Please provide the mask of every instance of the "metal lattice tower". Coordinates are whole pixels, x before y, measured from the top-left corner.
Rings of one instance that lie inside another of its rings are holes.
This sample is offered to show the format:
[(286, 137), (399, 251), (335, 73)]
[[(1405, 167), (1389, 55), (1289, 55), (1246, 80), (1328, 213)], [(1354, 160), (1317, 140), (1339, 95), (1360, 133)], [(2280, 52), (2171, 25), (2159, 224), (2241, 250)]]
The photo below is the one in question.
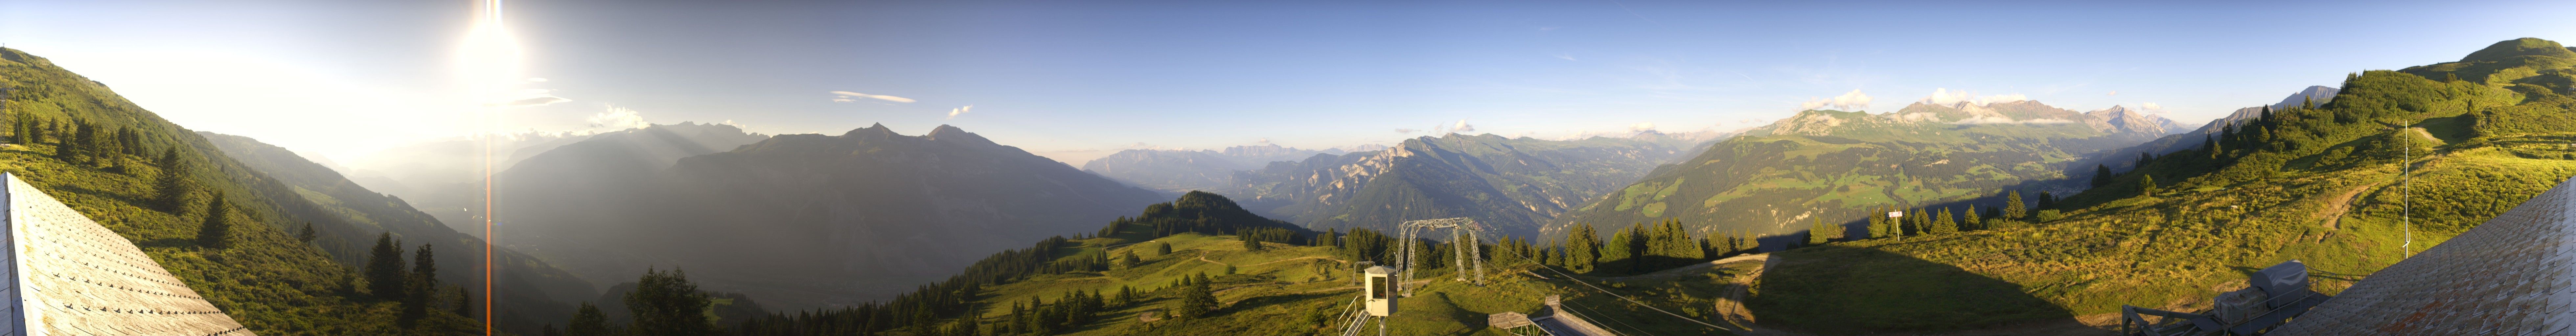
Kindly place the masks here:
[(1481, 256), (1481, 225), (1469, 217), (1408, 221), (1400, 224), (1403, 253), (1401, 262), (1402, 274), (1397, 284), (1407, 296), (1411, 295), (1412, 288), (1403, 288), (1403, 283), (1411, 281), (1417, 264), (1416, 245), (1421, 231), (1426, 230), (1449, 229), (1454, 259), (1452, 265), (1458, 269), (1456, 280), (1463, 281), (1472, 281), (1468, 278), (1471, 266), (1474, 277), (1472, 283), (1481, 286), (1485, 280), (1484, 267)]

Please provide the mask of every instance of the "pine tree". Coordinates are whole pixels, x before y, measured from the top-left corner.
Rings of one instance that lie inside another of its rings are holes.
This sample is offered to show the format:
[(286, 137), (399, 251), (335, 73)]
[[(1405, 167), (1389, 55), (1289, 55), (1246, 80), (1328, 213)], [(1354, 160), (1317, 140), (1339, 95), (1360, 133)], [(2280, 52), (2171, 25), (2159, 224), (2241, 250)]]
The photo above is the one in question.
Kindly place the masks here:
[(432, 244), (422, 244), (416, 249), (413, 255), (414, 259), (412, 263), (413, 269), (409, 276), (412, 277), (411, 286), (415, 292), (424, 293), (419, 297), (424, 298), (433, 293), (440, 285), (436, 277), (437, 268)]
[(614, 332), (609, 325), (605, 315), (594, 304), (583, 301), (565, 330), (564, 336), (612, 336)]
[(2002, 214), (2003, 218), (2014, 220), (2020, 220), (2025, 219), (2028, 214), (2027, 206), (2018, 190), (2009, 192), (2006, 199), (2007, 203), (2003, 210)]
[(1210, 281), (1205, 273), (1199, 273), (1195, 279), (1189, 279), (1188, 287), (1184, 288), (1179, 306), (1174, 309), (1174, 316), (1185, 319), (1196, 318), (1214, 310), (1218, 306), (1209, 286)]
[(1261, 250), (1262, 246), (1257, 236), (1252, 234), (1249, 232), (1245, 232), (1237, 235), (1245, 251), (1256, 251)]
[(1832, 231), (1823, 223), (1821, 215), (1813, 219), (1813, 223), (1807, 237), (1806, 244), (1810, 246), (1822, 245), (1827, 243), (1832, 238), (1828, 237), (1827, 231)]
[(2151, 175), (2145, 174), (2141, 174), (2141, 178), (2139, 181), (2139, 196), (2151, 196), (2156, 193), (2158, 188)]
[(1600, 254), (1597, 265), (1603, 272), (1612, 272), (1623, 273), (1630, 272), (1634, 269), (1636, 256), (1635, 249), (1629, 248), (1636, 243), (1636, 226), (1632, 226), (1615, 232), (1607, 244), (1599, 248)]
[(2101, 165), (2097, 164), (2096, 172), (2091, 179), (2091, 188), (2098, 188), (2112, 184), (2111, 178), (2114, 176), (2111, 170), (2105, 165)]
[(196, 191), (197, 186), (193, 180), (188, 177), (192, 174), (193, 167), (191, 163), (180, 156), (175, 149), (167, 149), (163, 154), (158, 165), (161, 169), (160, 175), (156, 182), (156, 188), (159, 193), (158, 200), (164, 211), (175, 214), (181, 212), (185, 204), (185, 200), (188, 195)]
[(450, 287), (455, 289), (453, 293), (454, 302), (453, 313), (459, 316), (474, 316), (470, 313), (472, 307), (470, 299), (470, 295), (464, 287)]
[(409, 275), (401, 304), (400, 324), (407, 327), (413, 326), (426, 317), (436, 295), (439, 281), (435, 278), (436, 268), (431, 244), (424, 244), (415, 252), (414, 269)]
[[(623, 299), (634, 319), (629, 332), (635, 336), (686, 336), (715, 334), (718, 330), (702, 313), (711, 305), (711, 299), (704, 293), (698, 291), (698, 286), (688, 280), (683, 270), (676, 269), (666, 272), (649, 269), (638, 281), (634, 290), (626, 294)], [(917, 319), (930, 316), (927, 312), (916, 312)], [(926, 326), (930, 323), (915, 323), (916, 326)]]
[(1947, 209), (1942, 209), (1935, 217), (1930, 225), (1928, 234), (1942, 234), (1958, 232), (1959, 227), (1955, 221), (1952, 213)]
[(1570, 269), (1580, 272), (1592, 272), (1602, 259), (1600, 241), (1593, 228), (1587, 224), (1578, 224), (1574, 229), (1570, 230), (1566, 239), (1567, 257), (1566, 266)]
[(2049, 192), (2042, 191), (2039, 196), (2039, 199), (2035, 208), (2039, 210), (2048, 210), (2056, 208), (2055, 204), (2056, 198)]
[(1341, 245), (1338, 240), (1338, 235), (1337, 228), (1328, 228), (1328, 231), (1317, 237), (1313, 246), (1328, 246), (1337, 248)]
[(370, 292), (382, 300), (401, 300), (406, 286), (405, 264), (402, 258), (401, 243), (391, 238), (389, 233), (381, 234), (378, 241), (371, 251), (366, 272)]
[(1960, 224), (1963, 231), (1981, 229), (1983, 228), (1983, 220), (1972, 203), (1966, 207), (1962, 214), (1965, 220)]
[(199, 245), (211, 249), (228, 249), (231, 245), (231, 235), (235, 225), (232, 212), (233, 210), (221, 191), (216, 191), (206, 205), (208, 212), (201, 225), (197, 238)]
[(1155, 252), (1155, 256), (1163, 256), (1171, 254), (1171, 248), (1168, 243), (1158, 242), (1154, 242), (1153, 248)]
[(308, 222), (298, 231), (297, 238), (300, 242), (309, 243), (317, 239), (317, 234), (312, 224)]

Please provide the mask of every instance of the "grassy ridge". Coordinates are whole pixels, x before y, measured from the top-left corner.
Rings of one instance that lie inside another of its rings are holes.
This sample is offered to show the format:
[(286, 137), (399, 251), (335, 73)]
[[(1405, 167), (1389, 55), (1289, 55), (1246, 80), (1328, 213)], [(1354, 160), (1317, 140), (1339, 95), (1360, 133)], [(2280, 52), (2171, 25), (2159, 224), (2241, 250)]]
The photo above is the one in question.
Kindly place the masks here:
[[(2308, 263), (2320, 292), (2335, 293), (2373, 272), (2475, 226), (2576, 173), (2576, 150), (2564, 145), (2576, 137), (2576, 126), (2533, 122), (2565, 117), (2570, 103), (2565, 90), (2503, 80), (2474, 81), (2488, 74), (2426, 76), (2412, 67), (2407, 71), (2371, 71), (2353, 75), (2332, 104), (2276, 111), (2274, 117), (2244, 125), (2220, 146), (2165, 155), (2060, 204), (2070, 214), (2062, 220), (1953, 234), (1848, 242), (1836, 247), (1792, 250), (1774, 255), (1785, 260), (1747, 304), (1769, 324), (1828, 333), (1959, 330), (2017, 323), (2075, 320), (2094, 325), (2117, 323), (2107, 316), (2123, 304), (2184, 310), (2202, 309), (2217, 292), (2242, 288), (2246, 272), (2291, 259)], [(2502, 61), (2482, 60), (2433, 67), (2512, 73), (2565, 73), (2567, 63), (2532, 58), (2544, 56), (2516, 56), (2517, 64), (2554, 64), (2560, 68), (2495, 67)], [(1999, 307), (1979, 300), (1918, 300), (1922, 292), (1991, 292), (2040, 300), (2046, 304)], [(2403, 192), (2398, 182), (2401, 163), (2413, 165), (2413, 191)], [(2413, 247), (2401, 249), (2410, 222)], [(2151, 175), (2157, 186), (2142, 185)], [(1849, 319), (1855, 315), (1887, 318)]]
[[(398, 326), (396, 304), (364, 297), (357, 289), (363, 287), (325, 246), (346, 246), (376, 232), (357, 230), (331, 211), (300, 196), (291, 188), (226, 156), (206, 140), (115, 95), (107, 87), (60, 68), (42, 58), (11, 49), (0, 49), (0, 92), (6, 92), (5, 109), (9, 122), (42, 121), (57, 127), (84, 122), (106, 131), (133, 130), (141, 153), (157, 153), (169, 148), (198, 168), (183, 177), (205, 191), (184, 196), (178, 208), (163, 208), (154, 179), (169, 173), (143, 157), (110, 151), (87, 155), (95, 160), (63, 154), (62, 142), (30, 143), (20, 138), (0, 149), (0, 169), (17, 175), (140, 246), (149, 256), (251, 331), (263, 335), (382, 335), (461, 332), (480, 324), (446, 312), (433, 313), (415, 329)], [(206, 205), (213, 192), (222, 192), (237, 209), (235, 222), (263, 224), (234, 227), (231, 248), (200, 247), (195, 236), (208, 213)], [(287, 230), (310, 222), (324, 230), (318, 245), (297, 241)], [(355, 249), (345, 249), (341, 255), (355, 255)], [(449, 252), (450, 259), (468, 254)], [(54, 131), (58, 138), (73, 135)]]

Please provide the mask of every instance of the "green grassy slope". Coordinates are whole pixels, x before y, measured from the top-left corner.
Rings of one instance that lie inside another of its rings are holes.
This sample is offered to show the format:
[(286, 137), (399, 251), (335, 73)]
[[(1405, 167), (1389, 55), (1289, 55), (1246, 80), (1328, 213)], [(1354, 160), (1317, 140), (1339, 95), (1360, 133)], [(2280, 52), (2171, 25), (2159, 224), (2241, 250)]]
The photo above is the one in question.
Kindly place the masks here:
[(1999, 189), (2068, 177), (2067, 172), (2085, 154), (2132, 145), (2164, 135), (2162, 131), (2103, 129), (2085, 115), (2029, 101), (1972, 106), (1948, 106), (1917, 103), (1899, 111), (1881, 114), (1819, 110), (1806, 111), (1747, 135), (1719, 142), (1694, 158), (1660, 168), (1629, 185), (1559, 218), (1551, 233), (1576, 222), (1611, 225), (1678, 219), (1702, 232), (1749, 236), (1793, 233), (1807, 229), (1817, 218), (1829, 223), (1855, 222), (1883, 207), (1923, 206), (1997, 195)]
[[(1040, 297), (1051, 303), (1068, 291), (1116, 293), (1122, 285), (1144, 292), (1134, 305), (1109, 308), (1100, 321), (1074, 329), (1066, 335), (1320, 335), (1337, 333), (1342, 321), (1328, 320), (1360, 292), (1353, 279), (1357, 274), (1333, 247), (1271, 245), (1263, 251), (1246, 251), (1234, 237), (1186, 233), (1147, 241), (1172, 244), (1172, 255), (1140, 256), (1139, 265), (1105, 271), (1050, 274), (987, 287), (977, 316), (986, 324), (1006, 323), (1011, 303)], [(1427, 269), (1416, 278), (1430, 280), (1412, 297), (1400, 300), (1400, 312), (1390, 320), (1389, 333), (1404, 335), (1507, 335), (1486, 326), (1486, 315), (1508, 311), (1527, 313), (1537, 311), (1546, 295), (1564, 295), (1569, 303), (1615, 330), (1640, 334), (1700, 334), (1712, 331), (1596, 293), (1572, 283), (1535, 279), (1522, 271), (1556, 276), (1528, 264), (1490, 268), (1489, 284), (1480, 287), (1453, 280), (1452, 268)], [(1685, 276), (1598, 284), (1628, 297), (1645, 298), (1658, 307), (1714, 321), (1712, 301), (1743, 269), (1718, 268)], [(1179, 278), (1204, 273), (1210, 275), (1220, 308), (1205, 318), (1143, 322), (1139, 315), (1149, 311), (1167, 311), (1180, 302), (1177, 288), (1164, 288)], [(1094, 238), (1072, 242), (1079, 245), (1067, 257), (1094, 250), (1116, 254), (1144, 247), (1123, 238)], [(1234, 266), (1236, 274), (1223, 274), (1228, 265)]]
[[(1345, 237), (1346, 247), (1280, 243), (1313, 241), (1309, 236), (1279, 240), (1288, 224), (1254, 216), (1218, 195), (1191, 192), (1175, 202), (1153, 205), (1141, 215), (1116, 222), (1094, 236), (1051, 239), (1029, 249), (1007, 251), (977, 263), (958, 276), (888, 302), (863, 304), (855, 308), (779, 314), (738, 327), (737, 333), (769, 335), (900, 335), (949, 334), (962, 326), (974, 326), (980, 335), (1336, 335), (1346, 321), (1334, 319), (1360, 294), (1353, 260), (1391, 258), (1363, 245), (1390, 244), (1393, 238)], [(1390, 333), (1404, 335), (1505, 335), (1487, 326), (1487, 315), (1504, 312), (1534, 313), (1548, 295), (1563, 295), (1568, 305), (1610, 329), (1637, 335), (1725, 334), (1589, 289), (1594, 286), (1699, 320), (1719, 321), (1719, 297), (1751, 271), (1744, 263), (1631, 278), (1564, 277), (1489, 246), (1488, 283), (1479, 287), (1455, 280), (1455, 267), (1434, 264), (1419, 271), (1416, 296), (1405, 298), (1388, 326)], [(1044, 314), (1029, 312), (1014, 320), (1013, 312), (1036, 300), (1049, 309), (1064, 307), (1069, 293), (1096, 293), (1108, 303), (1074, 323), (1049, 332), (1036, 326)], [(1217, 308), (1203, 317), (1144, 319), (1180, 309), (1186, 290), (1179, 280), (1207, 275)], [(1264, 242), (1255, 250), (1230, 230), (1252, 232)], [(1125, 288), (1138, 293), (1129, 304), (1113, 300)], [(1169, 224), (1197, 228), (1158, 237), (1156, 232), (1173, 232)], [(1129, 254), (1138, 258), (1134, 263), (1116, 261)]]
[[(245, 165), (282, 183), (358, 232), (389, 232), (411, 244), (433, 244), (445, 249), (439, 262), (442, 283), (469, 284), (479, 293), (482, 279), (481, 239), (457, 231), (395, 197), (371, 191), (343, 177), (338, 173), (287, 150), (246, 137), (203, 132), (197, 133)], [(500, 270), (493, 279), (497, 288), (496, 317), (507, 317), (495, 323), (514, 329), (532, 333), (534, 327), (569, 319), (576, 303), (599, 291), (592, 284), (540, 260), (505, 249), (497, 248), (499, 258), (493, 261)], [(344, 257), (344, 263), (357, 264), (361, 259)]]
[[(1950, 234), (1861, 241), (1776, 253), (1785, 262), (1772, 271), (1748, 305), (1767, 324), (1832, 334), (1890, 330), (1934, 331), (2071, 320), (2098, 326), (2117, 322), (2107, 317), (2123, 304), (2182, 310), (2206, 308), (2216, 293), (2243, 287), (2245, 273), (2289, 259), (2309, 264), (2318, 289), (2331, 294), (2402, 258), (2403, 217), (2411, 217), (2413, 251), (2420, 251), (2472, 227), (2576, 173), (2576, 123), (2570, 123), (2568, 90), (2530, 83), (2471, 79), (2511, 73), (2564, 73), (2569, 65), (2556, 56), (2470, 57), (2467, 62), (2355, 74), (2333, 102), (2313, 109), (2277, 110), (2274, 119), (2250, 121), (2214, 153), (2205, 147), (2157, 158), (2138, 171), (2124, 172), (2109, 185), (2069, 197), (2060, 204), (2069, 214), (2057, 221)], [(1941, 292), (1996, 292), (1981, 300), (1921, 300)], [(2496, 49), (2538, 44), (2561, 51), (2555, 42), (2516, 40), (2475, 55), (2512, 54)], [(2397, 184), (2401, 161), (2414, 166), (2411, 198)], [(2149, 176), (2158, 183), (2150, 193), (2140, 184)], [(2010, 300), (1998, 305), (1992, 297), (2036, 299), (2043, 302)], [(2411, 202), (2412, 214), (2402, 212), (2402, 202)]]
[[(159, 263), (251, 331), (263, 335), (387, 335), (413, 333), (453, 333), (478, 328), (480, 324), (443, 311), (434, 314), (418, 329), (402, 330), (396, 324), (396, 304), (364, 297), (350, 266), (333, 260), (354, 260), (361, 246), (380, 231), (353, 226), (346, 217), (303, 196), (293, 187), (233, 159), (204, 138), (155, 115), (113, 93), (105, 86), (56, 66), (42, 58), (12, 49), (0, 49), (0, 92), (4, 92), (7, 122), (42, 120), (62, 127), (81, 121), (108, 131), (131, 129), (136, 135), (130, 147), (144, 150), (88, 156), (96, 161), (58, 154), (67, 149), (57, 142), (31, 143), (18, 139), (0, 149), (0, 169), (17, 175), (135, 243)], [(138, 153), (158, 153), (174, 148), (181, 159), (199, 167), (186, 177), (205, 191), (188, 195), (180, 208), (165, 211), (154, 202), (159, 193), (153, 181), (166, 171)], [(231, 248), (219, 249), (201, 246), (194, 239), (208, 212), (205, 206), (213, 191), (221, 191), (237, 209), (237, 222), (261, 224), (236, 227)], [(296, 240), (289, 230), (311, 222), (322, 232), (320, 240), (310, 244)], [(441, 248), (445, 258), (462, 258), (472, 255), (457, 247)]]

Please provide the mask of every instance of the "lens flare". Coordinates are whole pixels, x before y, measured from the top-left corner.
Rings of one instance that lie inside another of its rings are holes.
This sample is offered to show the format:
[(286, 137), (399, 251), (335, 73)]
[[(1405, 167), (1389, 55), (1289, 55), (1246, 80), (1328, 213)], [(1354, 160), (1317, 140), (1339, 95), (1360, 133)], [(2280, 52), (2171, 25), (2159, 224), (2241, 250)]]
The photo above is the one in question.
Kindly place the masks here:
[(493, 234), (495, 214), (493, 207), (493, 141), (500, 135), (502, 112), (509, 107), (509, 102), (522, 92), (520, 86), (527, 81), (523, 73), (524, 54), (516, 38), (505, 23), (502, 2), (498, 0), (483, 0), (476, 5), (471, 25), (458, 51), (457, 74), (464, 90), (463, 95), (478, 111), (471, 113), (481, 121), (480, 137), (483, 149), (484, 204), (482, 214), (484, 233), (483, 297), (482, 316), (484, 336), (492, 335), (491, 320), (492, 312), (493, 246), (498, 238)]

